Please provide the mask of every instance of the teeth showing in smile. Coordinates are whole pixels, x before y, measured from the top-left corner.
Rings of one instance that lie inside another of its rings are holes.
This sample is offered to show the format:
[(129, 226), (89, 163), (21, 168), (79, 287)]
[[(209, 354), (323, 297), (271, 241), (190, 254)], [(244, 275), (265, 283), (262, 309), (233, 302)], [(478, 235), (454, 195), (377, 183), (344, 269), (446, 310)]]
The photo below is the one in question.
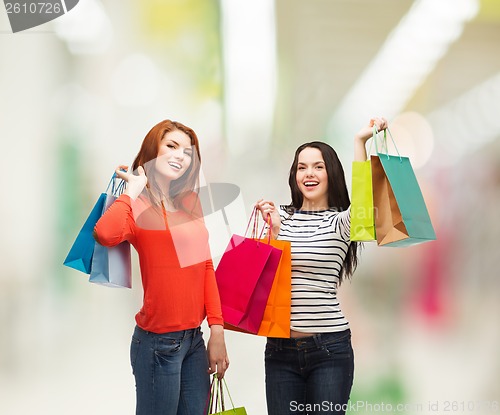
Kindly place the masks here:
[(178, 163), (173, 162), (169, 162), (168, 164), (173, 167), (180, 170), (182, 166)]
[(313, 181), (306, 181), (308, 182), (304, 182), (304, 184), (306, 187), (315, 186), (319, 184), (319, 182)]

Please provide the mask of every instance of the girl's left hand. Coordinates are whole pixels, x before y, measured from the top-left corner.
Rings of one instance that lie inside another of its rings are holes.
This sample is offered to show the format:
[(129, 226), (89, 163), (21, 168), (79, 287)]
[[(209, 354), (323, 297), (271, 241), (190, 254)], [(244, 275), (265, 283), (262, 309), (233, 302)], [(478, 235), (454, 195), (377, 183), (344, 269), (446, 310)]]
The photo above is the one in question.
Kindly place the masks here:
[(212, 374), (216, 372), (219, 379), (223, 379), (225, 372), (229, 366), (229, 360), (226, 349), (224, 337), (224, 328), (220, 325), (212, 325), (210, 328), (211, 332), (207, 347), (207, 351), (209, 364), (208, 373)]

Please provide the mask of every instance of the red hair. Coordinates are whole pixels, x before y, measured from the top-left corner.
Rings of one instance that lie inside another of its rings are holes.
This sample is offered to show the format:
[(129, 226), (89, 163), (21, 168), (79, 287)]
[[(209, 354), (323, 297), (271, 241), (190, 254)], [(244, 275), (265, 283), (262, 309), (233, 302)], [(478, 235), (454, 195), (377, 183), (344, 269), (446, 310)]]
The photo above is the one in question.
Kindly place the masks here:
[(193, 150), (191, 163), (185, 173), (178, 179), (171, 182), (168, 197), (173, 201), (175, 208), (187, 208), (182, 203), (184, 197), (190, 194), (197, 189), (198, 185), (199, 172), (201, 164), (201, 158), (198, 138), (195, 132), (190, 128), (177, 121), (163, 120), (157, 124), (148, 132), (143, 141), (140, 149), (133, 163), (132, 168), (134, 172), (142, 165), (148, 178), (148, 189), (153, 189), (160, 195), (164, 193), (155, 179), (155, 163), (153, 161), (157, 158), (162, 140), (166, 134), (172, 131), (178, 130), (183, 132), (189, 136)]

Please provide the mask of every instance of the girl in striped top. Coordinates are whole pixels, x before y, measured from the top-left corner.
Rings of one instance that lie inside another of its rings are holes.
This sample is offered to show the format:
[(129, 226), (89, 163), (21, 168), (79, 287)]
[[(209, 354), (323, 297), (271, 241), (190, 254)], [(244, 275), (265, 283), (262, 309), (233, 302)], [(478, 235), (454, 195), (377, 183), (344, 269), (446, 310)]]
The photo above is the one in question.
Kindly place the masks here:
[[(305, 414), (345, 414), (353, 381), (354, 361), (349, 323), (343, 314), (337, 296), (337, 291), (343, 280), (352, 276), (358, 261), (358, 244), (350, 241), (350, 202), (343, 169), (341, 163), (332, 147), (322, 142), (314, 141), (301, 145), (296, 151), (289, 176), (292, 201), (289, 205), (276, 208), (272, 201), (259, 200), (256, 205), (265, 220), (271, 215), (273, 238), (291, 241), (292, 266), (291, 339), (268, 338), (265, 353), (266, 390), (268, 415)], [(388, 126), (385, 118), (372, 118), (368, 124), (356, 134), (354, 141), (354, 158), (358, 161), (365, 161), (367, 157), (365, 143), (372, 135), (372, 129), (375, 124), (380, 132)]]

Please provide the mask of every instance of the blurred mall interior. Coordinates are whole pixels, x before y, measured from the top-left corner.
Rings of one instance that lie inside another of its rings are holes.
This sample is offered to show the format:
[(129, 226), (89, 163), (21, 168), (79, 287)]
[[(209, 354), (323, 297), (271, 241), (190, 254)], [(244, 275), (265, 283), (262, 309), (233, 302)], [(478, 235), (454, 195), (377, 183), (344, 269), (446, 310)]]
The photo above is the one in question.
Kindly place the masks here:
[[(500, 300), (499, 256), (500, 156), (500, 0), (81, 0), (71, 11), (51, 22), (13, 34), (6, 11), (0, 6), (0, 148), (4, 160), (0, 181), (1, 192), (0, 353), (0, 414), (88, 415), (133, 414), (135, 406), (134, 382), (129, 363), (130, 338), (142, 297), (136, 254), (133, 253), (133, 289), (114, 289), (90, 284), (86, 275), (61, 265), (73, 240), (116, 166), (131, 163), (146, 132), (161, 119), (175, 119), (192, 127), (200, 137), (204, 182), (236, 184), (242, 219), (229, 230), (214, 223), (214, 243), (224, 247), (232, 232), (240, 232), (255, 200), (264, 197), (280, 203), (289, 203), (288, 172), (296, 147), (305, 141), (324, 140), (337, 149), (350, 184), (354, 134), (374, 116), (386, 116), (399, 152), (411, 159), (437, 235), (438, 240), (407, 248), (382, 247), (365, 242), (360, 265), (352, 280), (341, 285), (341, 303), (352, 328), (356, 370), (349, 413), (460, 413), (491, 414), (500, 412)], [(234, 402), (254, 415), (266, 414), (263, 363), (264, 338), (232, 332), (225, 333), (232, 364), (226, 376)]]

